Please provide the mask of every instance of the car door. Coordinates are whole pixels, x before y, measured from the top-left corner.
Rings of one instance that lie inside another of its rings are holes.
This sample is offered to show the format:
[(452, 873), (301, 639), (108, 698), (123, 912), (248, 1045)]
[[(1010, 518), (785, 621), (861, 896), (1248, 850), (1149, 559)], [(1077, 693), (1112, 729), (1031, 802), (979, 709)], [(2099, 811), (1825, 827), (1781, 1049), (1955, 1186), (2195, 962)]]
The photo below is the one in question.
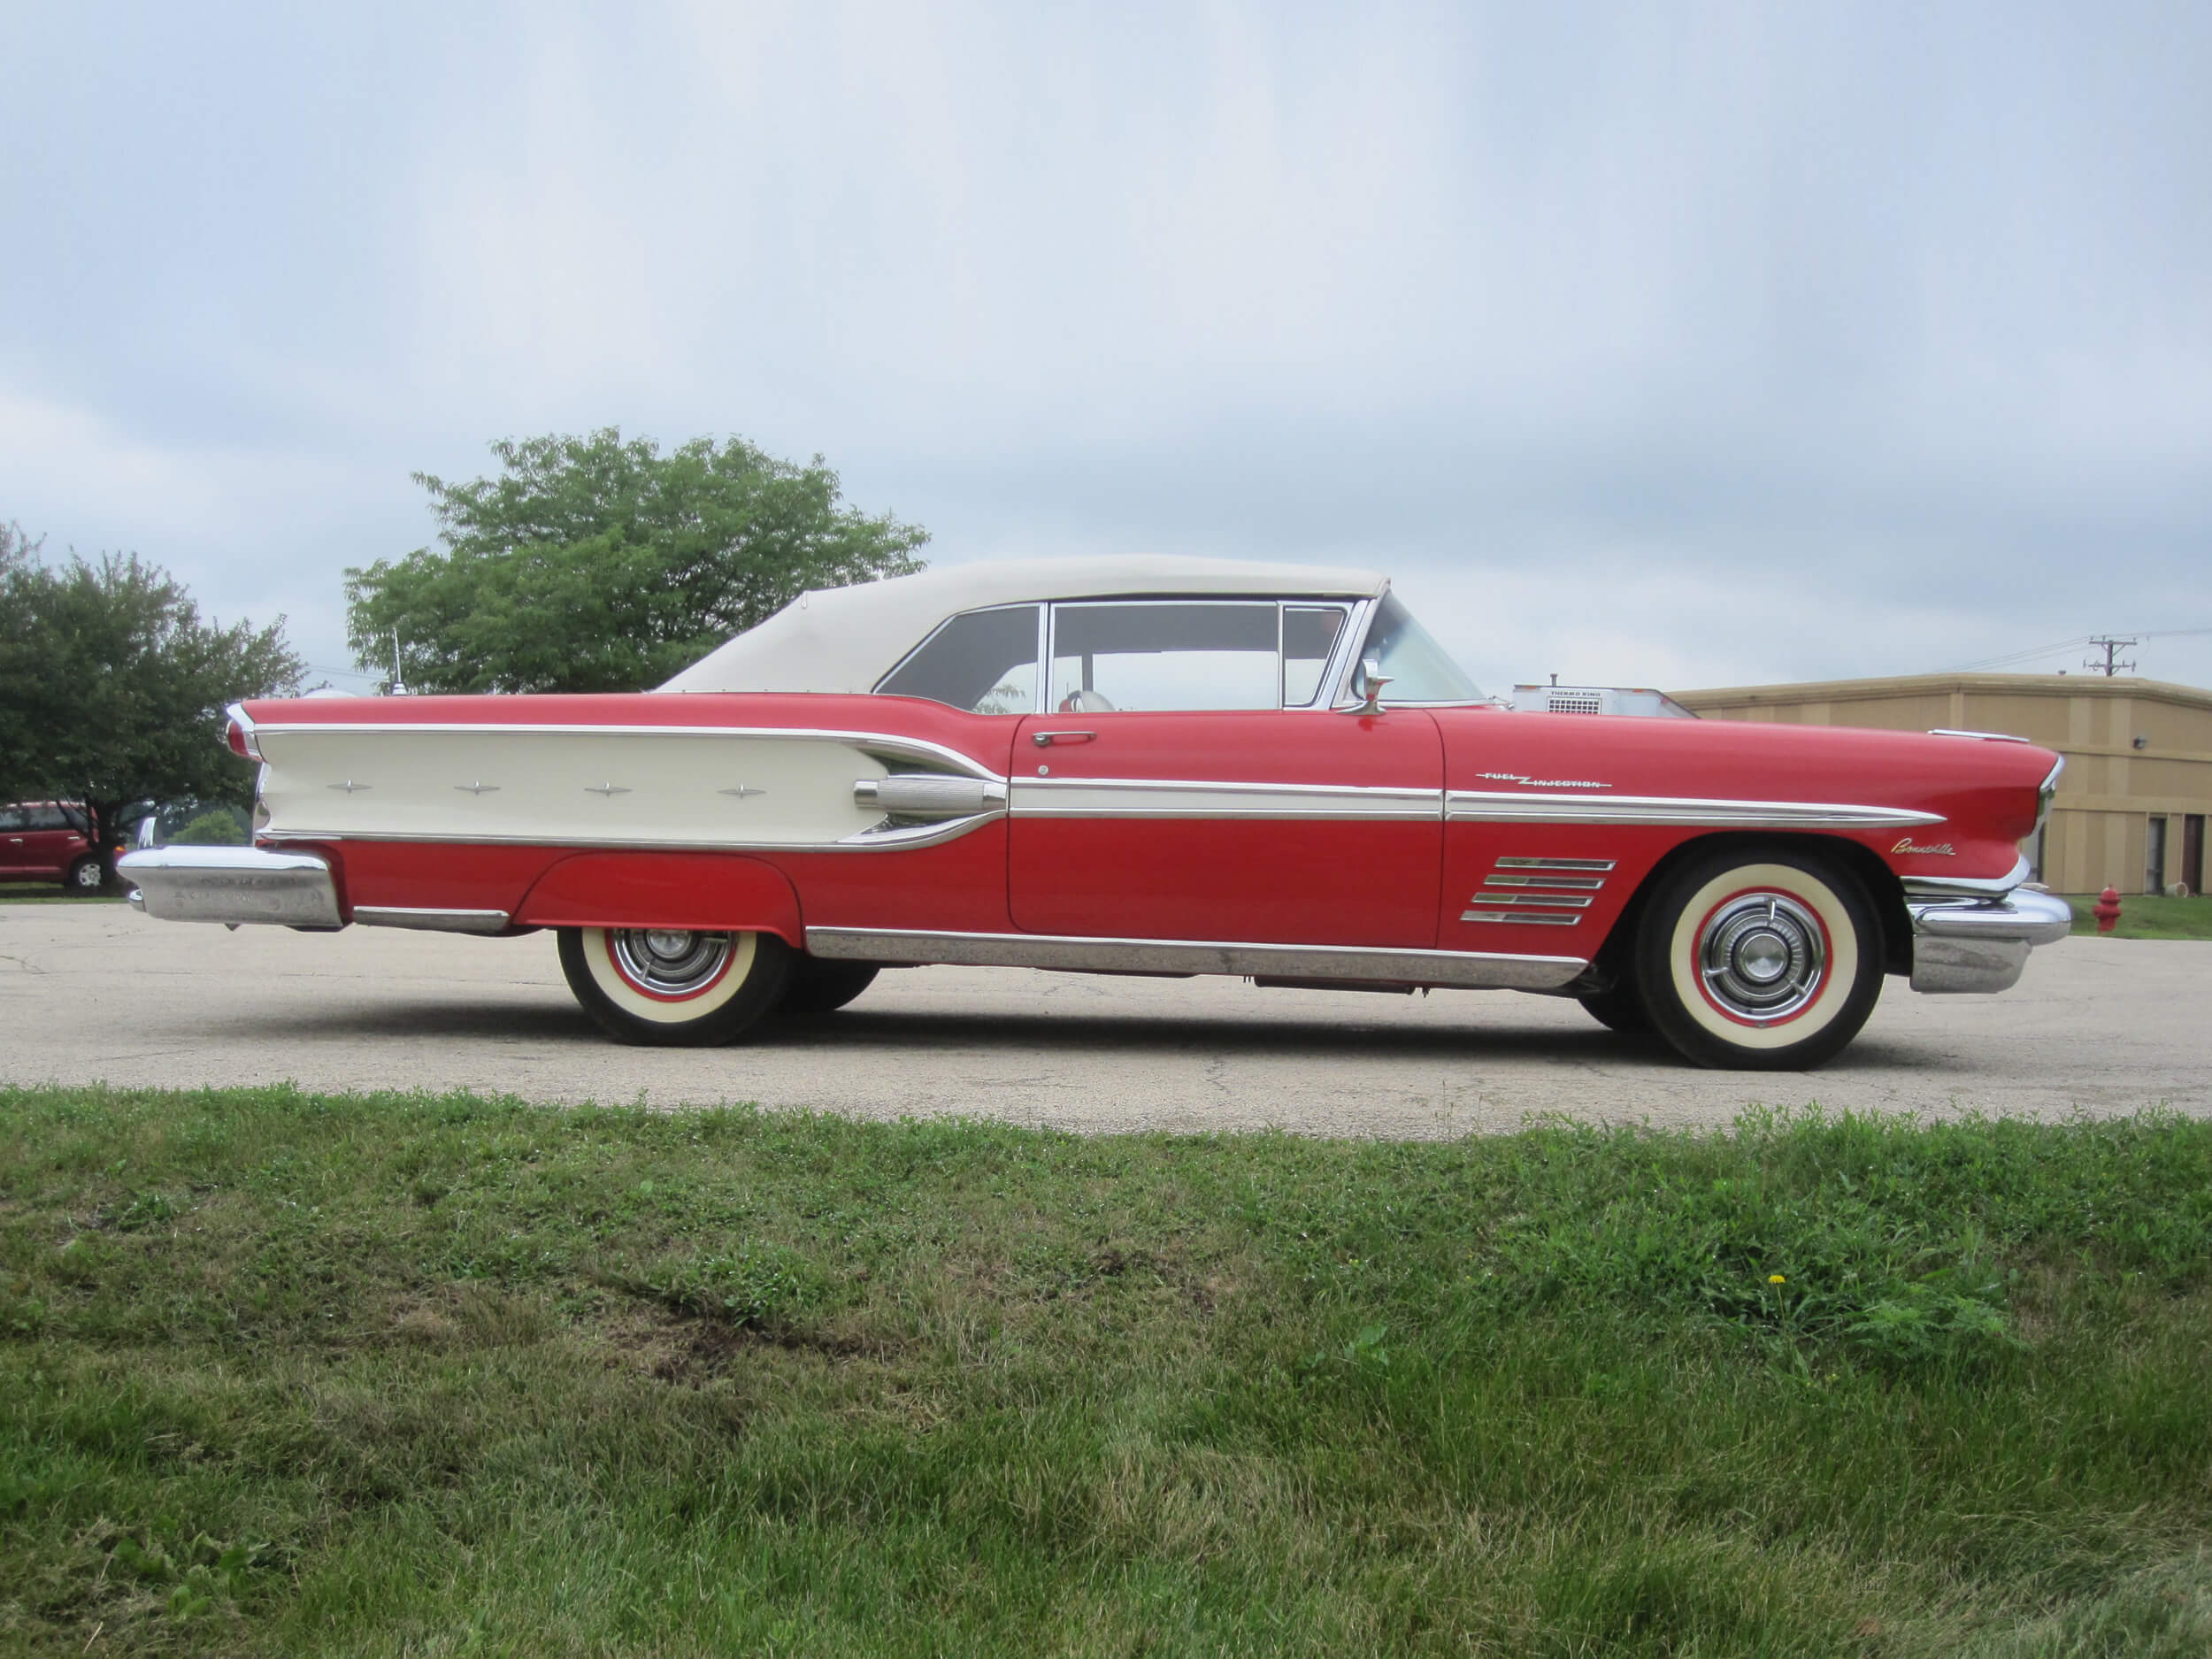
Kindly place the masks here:
[(61, 806), (49, 803), (26, 808), (22, 866), (33, 875), (59, 879), (88, 844), (72, 825), (69, 816)]
[(1065, 936), (1431, 948), (1437, 932), (1442, 836), (1442, 749), (1435, 721), (1419, 710), (1363, 716), (1316, 705), (1346, 621), (1346, 607), (1294, 602), (1179, 600), (1087, 602), (1054, 606), (1047, 706), (1057, 710), (1023, 720), (1010, 773), (1010, 895), (1012, 920), (1024, 932)]
[(27, 809), (19, 806), (0, 806), (0, 879), (21, 879), (33, 873), (27, 864), (30, 855)]

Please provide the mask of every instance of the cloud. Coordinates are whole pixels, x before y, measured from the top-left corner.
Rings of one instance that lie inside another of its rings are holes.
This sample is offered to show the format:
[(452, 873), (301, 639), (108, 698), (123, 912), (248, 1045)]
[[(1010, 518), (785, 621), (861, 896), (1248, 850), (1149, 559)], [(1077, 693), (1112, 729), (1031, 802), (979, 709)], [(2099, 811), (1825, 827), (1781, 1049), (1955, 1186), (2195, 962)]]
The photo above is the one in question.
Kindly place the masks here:
[[(853, 499), (927, 524), (940, 560), (1129, 547), (1379, 564), (1453, 615), (1432, 619), (1484, 674), (1709, 682), (1932, 667), (2140, 620), (2212, 622), (2212, 14), (2193, 4), (1687, 7), (900, 6), (826, 4), (169, 12), (29, 14), (0, 76), (25, 141), (0, 197), (26, 257), (0, 271), (0, 511), (81, 546), (129, 540), (213, 595), (282, 595), (317, 661), (340, 651), (338, 572), (432, 534), (411, 471), (472, 476), (491, 437), (616, 424), (669, 440), (727, 431), (839, 465)], [(2212, 681), (2212, 656), (2174, 641), (2176, 671)]]

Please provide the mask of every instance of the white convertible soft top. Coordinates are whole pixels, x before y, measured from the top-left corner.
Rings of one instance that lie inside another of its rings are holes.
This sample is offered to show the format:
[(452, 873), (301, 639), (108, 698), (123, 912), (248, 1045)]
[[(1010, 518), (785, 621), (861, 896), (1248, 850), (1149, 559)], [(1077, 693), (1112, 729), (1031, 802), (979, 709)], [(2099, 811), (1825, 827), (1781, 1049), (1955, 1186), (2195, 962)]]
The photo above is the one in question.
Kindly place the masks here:
[(1064, 599), (1190, 595), (1363, 598), (1379, 596), (1389, 584), (1380, 573), (1362, 570), (1162, 556), (1140, 555), (994, 562), (950, 566), (849, 588), (810, 591), (758, 626), (730, 640), (656, 689), (662, 692), (780, 692), (867, 693), (944, 619), (960, 612), (996, 605)]

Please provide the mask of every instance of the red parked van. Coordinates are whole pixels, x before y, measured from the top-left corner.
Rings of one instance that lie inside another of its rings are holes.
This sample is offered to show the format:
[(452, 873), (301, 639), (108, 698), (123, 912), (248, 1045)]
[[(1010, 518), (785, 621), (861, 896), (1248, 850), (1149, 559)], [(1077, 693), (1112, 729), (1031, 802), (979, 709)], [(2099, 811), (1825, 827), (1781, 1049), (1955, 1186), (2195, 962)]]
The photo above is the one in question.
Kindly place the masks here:
[(0, 804), (0, 881), (52, 880), (73, 891), (96, 892), (105, 877), (103, 863), (88, 834), (88, 820), (82, 806), (50, 802)]

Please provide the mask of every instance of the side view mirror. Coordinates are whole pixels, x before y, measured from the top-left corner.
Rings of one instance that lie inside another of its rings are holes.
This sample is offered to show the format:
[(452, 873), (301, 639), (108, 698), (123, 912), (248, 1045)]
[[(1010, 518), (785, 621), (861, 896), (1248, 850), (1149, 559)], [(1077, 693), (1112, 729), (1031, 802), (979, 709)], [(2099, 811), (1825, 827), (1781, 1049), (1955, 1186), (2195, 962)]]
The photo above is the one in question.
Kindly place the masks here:
[(1385, 711), (1380, 700), (1382, 691), (1391, 681), (1393, 677), (1382, 674), (1379, 660), (1372, 656), (1361, 659), (1355, 679), (1355, 688), (1363, 699), (1351, 712), (1361, 715), (1377, 715)]
[(151, 849), (157, 845), (157, 820), (156, 813), (150, 813), (140, 821), (134, 844), (141, 849)]

